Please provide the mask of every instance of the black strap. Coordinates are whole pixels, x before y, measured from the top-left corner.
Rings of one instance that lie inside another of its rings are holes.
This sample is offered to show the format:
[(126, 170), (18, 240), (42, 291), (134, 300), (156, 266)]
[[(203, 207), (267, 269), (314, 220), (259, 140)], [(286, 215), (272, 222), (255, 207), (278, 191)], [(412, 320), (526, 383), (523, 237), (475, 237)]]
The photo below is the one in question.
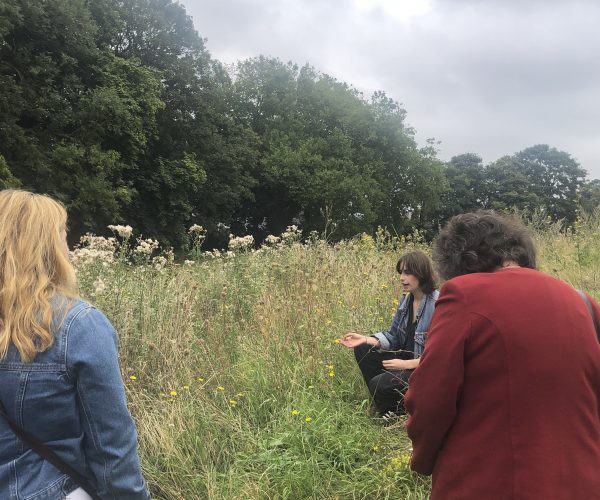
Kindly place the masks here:
[(87, 479), (82, 475), (61, 459), (46, 445), (30, 434), (9, 418), (2, 402), (0, 400), (0, 416), (2, 416), (16, 435), (36, 453), (47, 461), (60, 471), (69, 476), (95, 500), (101, 500)]
[(598, 319), (595, 314), (594, 311), (592, 304), (588, 297), (582, 290), (578, 290), (579, 293), (582, 297), (592, 318), (598, 341), (599, 343), (600, 341), (600, 327), (598, 323)]

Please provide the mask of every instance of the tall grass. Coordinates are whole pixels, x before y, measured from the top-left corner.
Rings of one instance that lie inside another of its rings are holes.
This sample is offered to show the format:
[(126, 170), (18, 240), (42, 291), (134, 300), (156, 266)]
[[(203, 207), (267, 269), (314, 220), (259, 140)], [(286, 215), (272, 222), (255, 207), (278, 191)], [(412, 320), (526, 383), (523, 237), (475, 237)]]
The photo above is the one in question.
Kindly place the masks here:
[[(376, 239), (364, 236), (332, 246), (315, 239), (304, 246), (296, 242), (260, 252), (242, 252), (231, 258), (201, 259), (190, 265), (129, 265), (122, 259), (107, 265), (97, 261), (78, 267), (82, 295), (105, 312), (120, 332), (120, 356), (131, 410), (137, 423), (143, 469), (155, 499), (417, 499), (429, 497), (429, 480), (410, 472), (408, 465), (410, 445), (402, 422), (385, 428), (372, 416), (370, 399), (351, 353), (335, 341), (348, 329), (367, 332), (388, 329), (400, 292), (394, 266), (400, 253), (413, 248), (429, 249), (419, 236), (400, 240), (381, 233)], [(581, 221), (575, 231), (559, 232), (556, 226), (542, 220), (534, 225), (542, 269), (598, 296), (600, 254), (596, 243), (600, 232), (598, 220)]]

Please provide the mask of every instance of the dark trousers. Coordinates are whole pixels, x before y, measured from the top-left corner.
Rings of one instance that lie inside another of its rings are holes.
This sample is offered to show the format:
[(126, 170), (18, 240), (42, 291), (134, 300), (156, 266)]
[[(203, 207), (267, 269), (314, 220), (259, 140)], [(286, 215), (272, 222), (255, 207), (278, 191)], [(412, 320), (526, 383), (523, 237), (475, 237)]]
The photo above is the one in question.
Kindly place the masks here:
[(408, 379), (414, 370), (408, 370), (388, 371), (383, 368), (381, 361), (395, 359), (402, 359), (400, 353), (384, 351), (380, 352), (367, 345), (362, 344), (354, 349), (355, 357), (364, 379), (373, 398), (378, 411), (383, 415), (389, 411), (401, 414), (405, 413), (404, 402), (404, 395), (408, 387)]

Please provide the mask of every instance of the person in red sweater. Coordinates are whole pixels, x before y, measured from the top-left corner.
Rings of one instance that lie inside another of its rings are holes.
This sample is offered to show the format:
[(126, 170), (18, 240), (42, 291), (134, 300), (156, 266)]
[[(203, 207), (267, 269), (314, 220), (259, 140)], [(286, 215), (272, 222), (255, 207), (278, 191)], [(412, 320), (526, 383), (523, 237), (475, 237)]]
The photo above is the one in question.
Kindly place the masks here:
[[(534, 245), (525, 227), (516, 219), (486, 211), (455, 216), (437, 237), (433, 254), (441, 277), (447, 280), (441, 290), (420, 364), (412, 375), (405, 402), (409, 415), (407, 430), (413, 445), (412, 469), (425, 475), (433, 474), (431, 499), (522, 500), (600, 499), (600, 348), (590, 310), (577, 290), (559, 280), (537, 271)], [(600, 318), (600, 306), (587, 295), (596, 318)]]

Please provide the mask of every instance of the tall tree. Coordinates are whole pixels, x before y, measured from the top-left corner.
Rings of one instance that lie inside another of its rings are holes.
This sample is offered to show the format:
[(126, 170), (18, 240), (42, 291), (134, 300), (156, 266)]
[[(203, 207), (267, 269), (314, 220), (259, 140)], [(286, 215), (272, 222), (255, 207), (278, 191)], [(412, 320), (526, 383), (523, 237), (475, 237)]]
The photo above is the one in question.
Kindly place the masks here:
[(537, 196), (553, 219), (558, 220), (562, 219), (571, 224), (576, 219), (578, 203), (577, 197), (587, 172), (580, 167), (579, 163), (566, 152), (561, 151), (544, 144), (530, 147), (516, 154), (515, 158), (522, 166), (523, 171), (530, 183), (530, 188)]
[(152, 131), (155, 114), (162, 104), (159, 98), (160, 83), (154, 74), (135, 61), (125, 61), (98, 49), (94, 40), (98, 31), (84, 0), (49, 0), (42, 2), (31, 0), (3, 0), (3, 10), (6, 16), (1, 24), (0, 41), (0, 150), (13, 174), (25, 188), (49, 193), (64, 201), (69, 209), (74, 233), (91, 230), (119, 219), (122, 208), (130, 201), (133, 191), (126, 173), (132, 170)]
[(448, 190), (442, 195), (442, 219), (445, 220), (456, 214), (473, 211), (482, 208), (484, 204), (485, 178), (485, 173), (481, 157), (472, 153), (467, 153), (452, 157), (450, 161), (446, 164), (445, 173), (448, 184)]
[(256, 175), (255, 203), (240, 216), (273, 232), (278, 232), (293, 219), (299, 220), (307, 231), (336, 227), (333, 237), (346, 237), (361, 231), (369, 231), (379, 224), (393, 226), (398, 232), (409, 231), (411, 227), (431, 226), (432, 217), (439, 203), (439, 193), (444, 181), (440, 162), (427, 151), (418, 149), (410, 129), (404, 125), (405, 111), (382, 92), (375, 94), (370, 102), (363, 99), (361, 94), (350, 86), (318, 72), (308, 66), (302, 68), (273, 59), (261, 57), (242, 62), (238, 67), (234, 85), (239, 99), (238, 116), (247, 123), (261, 139), (261, 160)]
[(506, 156), (487, 166), (486, 173), (485, 207), (502, 209), (513, 207), (531, 211), (541, 206), (553, 220), (564, 220), (570, 224), (576, 219), (578, 203), (578, 193), (582, 185), (586, 173), (568, 153), (560, 151), (547, 145), (536, 145), (510, 156)]
[(588, 214), (593, 214), (600, 208), (600, 179), (594, 179), (583, 183), (580, 192), (580, 205), (584, 212)]

